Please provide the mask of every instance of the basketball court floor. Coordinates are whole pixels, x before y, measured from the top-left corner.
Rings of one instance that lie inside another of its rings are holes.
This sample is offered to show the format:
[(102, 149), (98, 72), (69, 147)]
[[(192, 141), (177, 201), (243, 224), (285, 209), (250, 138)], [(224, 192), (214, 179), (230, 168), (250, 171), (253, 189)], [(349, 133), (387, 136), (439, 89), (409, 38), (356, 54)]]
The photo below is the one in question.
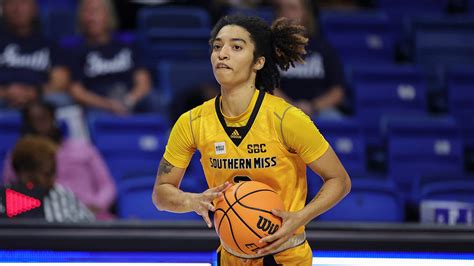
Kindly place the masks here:
[[(93, 265), (102, 266), (128, 265), (143, 266), (209, 266), (216, 265), (215, 261), (216, 257), (213, 252), (82, 252), (70, 251), (66, 252), (48, 251), (0, 251), (0, 261), (1, 265), (6, 265), (10, 263), (20, 264), (28, 262), (28, 265), (45, 265), (42, 263), (53, 263), (57, 266), (74, 263), (74, 266), (89, 266)], [(314, 251), (313, 266), (367, 266), (376, 265), (393, 266), (397, 265), (410, 266), (418, 266), (422, 265), (437, 266), (463, 266), (474, 265), (474, 254), (462, 253), (435, 253), (403, 252), (364, 252), (342, 251)]]

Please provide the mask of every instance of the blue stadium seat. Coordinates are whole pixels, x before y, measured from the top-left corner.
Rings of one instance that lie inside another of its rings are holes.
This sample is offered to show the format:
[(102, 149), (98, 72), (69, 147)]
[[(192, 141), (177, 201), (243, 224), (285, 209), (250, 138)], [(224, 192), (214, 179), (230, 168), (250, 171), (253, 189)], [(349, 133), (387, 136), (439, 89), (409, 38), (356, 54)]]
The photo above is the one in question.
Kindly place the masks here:
[(465, 66), (461, 66), (449, 68), (446, 73), (446, 79), (448, 94), (448, 105), (450, 114), (456, 117), (474, 117), (474, 67), (466, 65)]
[[(445, 13), (449, 0), (426, 0), (410, 1), (388, 0), (378, 0), (378, 8), (388, 15), (393, 24), (396, 35), (397, 42), (409, 42), (409, 33), (410, 21), (413, 17), (426, 16), (439, 16)], [(410, 45), (407, 43), (403, 43), (403, 45)]]
[(148, 8), (141, 8), (138, 15), (138, 27), (143, 29), (160, 28), (210, 28), (210, 19), (208, 13), (204, 9), (196, 7), (172, 6), (166, 6), (168, 7)]
[(308, 167), (306, 167), (307, 185), (307, 194), (306, 203), (310, 202), (316, 195), (317, 193), (320, 189), (323, 184), (323, 182), (321, 178)]
[(126, 117), (119, 117), (111, 115), (97, 115), (89, 118), (89, 125), (92, 139), (98, 149), (104, 157), (109, 167), (114, 178), (118, 183), (125, 179), (141, 174), (148, 174), (155, 175), (160, 160), (164, 152), (170, 125), (168, 121), (161, 116), (157, 115), (137, 115)]
[(50, 9), (41, 16), (42, 29), (45, 35), (52, 40), (58, 41), (63, 37), (72, 35), (76, 33), (76, 12), (74, 7), (70, 9)]
[(380, 123), (385, 116), (397, 114), (426, 114), (426, 83), (423, 74), (417, 67), (411, 66), (378, 65), (373, 66), (359, 67), (354, 70), (352, 74), (352, 88), (354, 95), (354, 106), (356, 115), (363, 126), (367, 139), (368, 146), (377, 146), (381, 144), (380, 133)]
[(464, 146), (465, 162), (465, 167), (466, 165), (468, 171), (474, 171), (474, 117), (470, 116), (472, 117), (458, 117), (457, 120), (459, 126), (461, 130), (462, 137)]
[(449, 117), (414, 117), (393, 118), (387, 122), (388, 154), (388, 168), (389, 176), (394, 179), (407, 200), (412, 201), (411, 195), (416, 182), (421, 178), (426, 180), (432, 177), (437, 178), (441, 176), (452, 179), (456, 179), (463, 176), (463, 160), (462, 141), (458, 126), (453, 118)]
[(460, 17), (422, 17), (411, 20), (409, 24), (411, 28), (409, 31), (411, 32), (414, 44), (415, 62), (428, 67), (433, 67), (439, 65), (446, 65), (450, 66), (455, 65), (464, 64), (468, 65), (474, 63), (474, 18)]
[(195, 7), (161, 7), (159, 8), (144, 8), (139, 11), (138, 16), (138, 29), (143, 48), (149, 53), (151, 62), (162, 59), (171, 59), (208, 58), (209, 54), (209, 44), (208, 44), (210, 28), (210, 21), (208, 13), (203, 9)]
[(452, 183), (466, 182), (470, 182), (474, 181), (474, 176), (469, 175), (464, 173), (460, 175), (459, 173), (455, 173), (451, 175), (444, 172), (440, 172), (440, 174), (433, 174), (424, 176), (420, 176), (416, 178), (413, 184), (412, 193), (411, 198), (412, 202), (416, 204), (415, 206), (422, 202), (424, 200), (422, 191), (427, 188), (440, 183), (447, 183), (454, 182)]
[(390, 19), (396, 23), (401, 24), (403, 20), (407, 18), (407, 17), (418, 16), (421, 14), (426, 15), (440, 15), (445, 13), (449, 0), (423, 0), (411, 1), (389, 0), (377, 0), (377, 4), (378, 8), (389, 15)]
[(473, 203), (474, 205), (474, 180), (444, 180), (427, 184), (421, 188), (421, 196), (420, 196), (422, 200), (432, 200), (455, 201)]
[[(21, 123), (21, 118), (18, 112), (0, 112), (0, 175), (3, 173), (3, 169), (5, 157), (8, 152), (12, 149), (20, 135)], [(3, 180), (3, 177), (0, 176), (0, 179)]]
[(394, 38), (391, 24), (388, 18), (385, 14), (376, 12), (323, 12), (321, 15), (321, 25), (323, 33), (338, 52), (343, 62), (351, 64), (384, 63), (390, 63), (394, 61)]
[(250, 16), (256, 16), (261, 18), (270, 24), (273, 22), (274, 18), (274, 13), (272, 9), (273, 8), (265, 7), (260, 7), (258, 8), (231, 8), (226, 11), (226, 13), (230, 15), (235, 14), (240, 14)]
[(164, 102), (168, 102), (176, 96), (179, 95), (185, 91), (190, 89), (194, 89), (202, 83), (206, 83), (215, 84), (214, 74), (213, 73), (211, 63), (207, 60), (200, 61), (163, 61), (158, 64), (157, 70), (158, 82), (161, 88), (162, 94), (164, 98)]
[(157, 29), (155, 30), (151, 30), (145, 33), (145, 41), (142, 40), (143, 47), (150, 57), (148, 63), (164, 59), (201, 59), (208, 58), (209, 56), (210, 47), (208, 43), (210, 29), (203, 30), (187, 29)]
[(54, 10), (74, 10), (77, 8), (78, 0), (36, 0), (37, 4), (39, 8), (41, 16), (42, 15), (46, 15), (49, 11)]
[(468, 0), (467, 3), (467, 11), (469, 15), (473, 16), (474, 14), (474, 0)]
[(431, 223), (455, 225), (460, 224), (465, 224), (472, 225), (472, 212), (474, 209), (474, 179), (468, 179), (450, 180), (440, 178), (440, 179), (423, 185), (418, 192), (419, 200), (419, 205), (417, 205), (420, 211), (420, 219), (422, 223)]
[(474, 158), (474, 77), (474, 67), (471, 65), (462, 65), (464, 66), (450, 67), (446, 72), (446, 81), (448, 96), (448, 105), (449, 113), (456, 118), (461, 130), (465, 151), (465, 160), (469, 170), (474, 170)]
[(316, 125), (326, 139), (331, 145), (351, 177), (365, 176), (366, 172), (366, 155), (365, 140), (362, 134), (362, 130), (358, 122), (359, 121), (352, 119), (330, 120), (320, 119), (316, 119)]
[(359, 67), (353, 71), (352, 77), (356, 104), (356, 112), (358, 117), (379, 117), (381, 112), (387, 114), (411, 111), (418, 113), (424, 113), (426, 110), (426, 85), (424, 77), (422, 73), (417, 67), (411, 66), (381, 65)]
[(200, 154), (197, 150), (188, 166), (188, 167), (181, 183), (180, 187), (183, 191), (197, 193), (201, 193), (209, 188), (200, 162)]
[(136, 177), (132, 179), (122, 182), (119, 187), (118, 210), (118, 217), (125, 219), (159, 220), (202, 220), (201, 216), (198, 215), (193, 212), (187, 213), (174, 213), (157, 210), (152, 201), (152, 195), (155, 178), (154, 174), (148, 176)]
[(319, 217), (317, 221), (349, 221), (353, 222), (357, 221), (364, 222), (404, 222), (404, 216), (403, 202), (398, 192), (395, 184), (388, 179), (382, 179), (369, 178), (365, 179), (353, 179), (351, 192), (346, 197), (333, 208)]
[[(69, 50), (74, 49), (81, 45), (86, 40), (82, 37), (84, 36), (76, 35), (65, 35), (67, 36), (62, 36), (58, 41), (58, 45), (62, 48), (66, 50)], [(121, 42), (129, 45), (133, 45), (136, 43), (137, 39), (136, 33), (131, 31), (118, 31), (113, 34), (113, 38)]]

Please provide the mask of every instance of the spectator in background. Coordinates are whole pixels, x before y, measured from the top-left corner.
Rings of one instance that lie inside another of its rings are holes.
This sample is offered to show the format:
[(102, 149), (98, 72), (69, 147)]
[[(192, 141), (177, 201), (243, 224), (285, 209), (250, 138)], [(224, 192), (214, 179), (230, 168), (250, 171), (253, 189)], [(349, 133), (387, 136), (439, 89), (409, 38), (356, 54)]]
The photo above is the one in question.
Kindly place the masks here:
[[(40, 200), (42, 204), (38, 206), (39, 208), (30, 212), (21, 209), (24, 213), (7, 213), (7, 216), (16, 216), (24, 218), (38, 218), (45, 219), (49, 222), (85, 222), (94, 220), (94, 215), (80, 202), (75, 197), (71, 191), (63, 187), (55, 182), (56, 158), (56, 145), (46, 138), (28, 136), (19, 140), (12, 152), (12, 165), (16, 175), (18, 178), (15, 183), (4, 186), (0, 190), (1, 199), (8, 189), (34, 198)], [(5, 209), (0, 210), (0, 217), (5, 216)]]
[(299, 23), (306, 27), (309, 40), (308, 49), (308, 54), (305, 60), (306, 64), (297, 64), (295, 68), (290, 69), (286, 72), (281, 71), (282, 80), (280, 89), (275, 91), (275, 94), (291, 102), (309, 115), (316, 115), (330, 117), (337, 117), (342, 115), (337, 108), (343, 103), (345, 94), (344, 89), (345, 82), (343, 69), (340, 61), (335, 51), (325, 39), (321, 36), (317, 17), (313, 16), (313, 9), (309, 0), (274, 0), (275, 11), (277, 17), (286, 17), (293, 20), (299, 21)]
[(2, 28), (0, 31), (0, 108), (21, 108), (43, 96), (57, 105), (66, 105), (72, 103), (66, 92), (69, 82), (69, 70), (65, 67), (66, 63), (60, 61), (62, 57), (59, 53), (58, 49), (43, 37), (40, 33), (37, 15), (38, 14), (36, 2), (33, 0), (3, 0), (1, 4), (3, 12)]
[(170, 110), (170, 114), (172, 122), (176, 122), (181, 114), (194, 108), (201, 104), (203, 102), (209, 100), (213, 98), (219, 94), (219, 88), (213, 83), (201, 83), (193, 86), (173, 99)]
[(215, 24), (219, 18), (227, 14), (231, 11), (239, 11), (256, 9), (262, 6), (268, 5), (271, 0), (195, 0), (191, 1), (187, 1), (191, 4), (195, 4), (197, 3), (203, 7), (207, 9), (211, 16), (212, 24)]
[(79, 3), (78, 12), (79, 27), (85, 39), (77, 46), (73, 69), (73, 84), (71, 88), (71, 93), (75, 100), (87, 107), (122, 115), (134, 112), (140, 112), (157, 111), (156, 96), (151, 92), (152, 88), (151, 76), (141, 59), (138, 50), (135, 46), (115, 38), (114, 33), (117, 23), (112, 4), (109, 0), (84, 0)]
[[(106, 219), (114, 217), (110, 214), (109, 210), (115, 199), (116, 193), (115, 185), (107, 167), (100, 155), (94, 146), (87, 142), (82, 140), (64, 138), (62, 132), (55, 122), (55, 111), (52, 105), (45, 103), (34, 103), (26, 108), (23, 112), (22, 116), (23, 122), (23, 136), (40, 136), (48, 138), (58, 146), (57, 159), (57, 182), (70, 190), (95, 214), (98, 219)], [(11, 159), (7, 157), (4, 168), (3, 178), (5, 183), (14, 183), (18, 178), (12, 168)]]

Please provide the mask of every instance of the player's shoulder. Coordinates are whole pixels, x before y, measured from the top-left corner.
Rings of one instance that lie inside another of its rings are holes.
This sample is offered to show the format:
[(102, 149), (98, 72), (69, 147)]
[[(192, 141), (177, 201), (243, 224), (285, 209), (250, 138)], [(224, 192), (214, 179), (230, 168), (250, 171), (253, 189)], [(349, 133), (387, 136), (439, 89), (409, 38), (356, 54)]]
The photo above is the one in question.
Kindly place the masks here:
[(215, 107), (214, 108), (215, 102), (215, 98), (213, 98), (189, 110), (182, 114), (178, 120), (178, 121), (182, 121), (184, 120), (187, 124), (191, 121), (195, 121), (197, 119), (210, 115), (214, 111)]
[(266, 96), (267, 108), (268, 108), (276, 115), (281, 117), (282, 115), (292, 109), (293, 109), (297, 108), (295, 107), (282, 98), (277, 96), (273, 95), (267, 93)]
[[(306, 122), (311, 121), (311, 118), (307, 115), (300, 109), (296, 107), (282, 98), (274, 95), (267, 94), (267, 105), (270, 110), (273, 114), (276, 122), (279, 123), (283, 123), (283, 121), (291, 121), (295, 123), (302, 122)], [(284, 123), (287, 124), (289, 123)]]

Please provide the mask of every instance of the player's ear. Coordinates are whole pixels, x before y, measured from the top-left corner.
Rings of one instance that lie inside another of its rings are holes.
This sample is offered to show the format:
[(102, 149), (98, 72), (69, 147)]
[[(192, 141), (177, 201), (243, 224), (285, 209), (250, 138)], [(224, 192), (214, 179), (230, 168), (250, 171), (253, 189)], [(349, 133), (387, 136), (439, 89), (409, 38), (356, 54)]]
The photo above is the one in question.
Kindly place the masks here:
[(259, 57), (258, 57), (254, 65), (254, 70), (256, 71), (260, 70), (264, 67), (265, 61), (265, 57), (261, 56)]

